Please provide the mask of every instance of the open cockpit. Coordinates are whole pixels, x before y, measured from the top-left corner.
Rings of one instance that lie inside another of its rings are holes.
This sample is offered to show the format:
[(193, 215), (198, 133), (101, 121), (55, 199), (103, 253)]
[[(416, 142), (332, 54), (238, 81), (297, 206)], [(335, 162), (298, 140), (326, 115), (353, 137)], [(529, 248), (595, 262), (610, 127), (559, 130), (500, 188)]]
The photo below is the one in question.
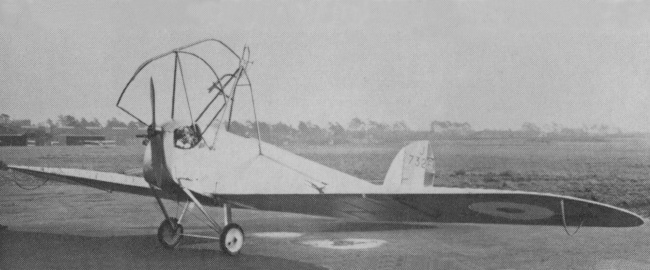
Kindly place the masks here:
[(174, 136), (173, 137), (175, 147), (181, 149), (190, 149), (196, 146), (201, 142), (202, 137), (201, 128), (196, 124), (191, 125), (179, 127), (173, 131)]

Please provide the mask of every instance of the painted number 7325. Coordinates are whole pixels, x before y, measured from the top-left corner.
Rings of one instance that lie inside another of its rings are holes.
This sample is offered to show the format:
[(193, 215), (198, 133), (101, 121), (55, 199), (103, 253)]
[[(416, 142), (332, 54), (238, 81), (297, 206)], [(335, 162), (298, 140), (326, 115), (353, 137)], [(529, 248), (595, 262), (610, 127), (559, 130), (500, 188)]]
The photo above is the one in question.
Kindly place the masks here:
[(426, 157), (428, 158), (418, 156), (410, 155), (407, 158), (407, 163), (414, 166), (423, 168), (424, 169), (430, 170), (432, 171), (434, 167), (434, 159), (431, 157)]

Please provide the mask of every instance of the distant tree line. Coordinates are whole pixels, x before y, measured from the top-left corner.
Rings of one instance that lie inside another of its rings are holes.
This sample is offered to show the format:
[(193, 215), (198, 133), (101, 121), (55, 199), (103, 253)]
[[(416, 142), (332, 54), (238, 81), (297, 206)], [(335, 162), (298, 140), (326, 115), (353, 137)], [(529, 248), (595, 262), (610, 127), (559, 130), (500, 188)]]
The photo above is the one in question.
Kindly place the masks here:
[[(434, 121), (430, 123), (429, 130), (413, 130), (403, 121), (391, 123), (384, 123), (371, 120), (364, 121), (359, 118), (354, 118), (346, 125), (336, 122), (331, 122), (322, 127), (309, 121), (300, 121), (296, 127), (282, 122), (274, 123), (259, 122), (262, 140), (276, 144), (302, 143), (309, 144), (377, 144), (429, 139), (498, 139), (519, 138), (544, 141), (551, 140), (598, 140), (611, 137), (631, 136), (618, 129), (603, 125), (584, 126), (579, 128), (569, 128), (555, 123), (539, 126), (529, 122), (523, 123), (519, 130), (495, 130), (487, 129), (475, 131), (468, 122)], [(80, 128), (95, 127), (101, 127), (110, 128), (114, 127), (137, 128), (145, 127), (144, 124), (134, 121), (126, 123), (121, 121), (114, 117), (108, 120), (103, 124), (96, 118), (90, 120), (83, 117), (79, 119), (70, 115), (59, 115), (56, 121), (48, 119), (40, 126), (51, 127), (58, 127), (67, 126)], [(245, 137), (257, 137), (257, 131), (255, 123), (251, 121), (242, 122), (234, 121), (230, 123), (230, 131)], [(31, 126), (31, 120), (13, 120), (6, 114), (0, 114), (0, 124), (7, 126)]]
[(103, 127), (107, 128), (118, 127), (128, 127), (133, 128), (144, 127), (147, 126), (137, 121), (133, 121), (126, 123), (123, 122), (114, 117), (106, 121), (106, 124), (102, 126), (102, 125), (96, 117), (91, 122), (85, 118), (77, 119), (73, 116), (69, 115), (59, 115), (56, 122), (49, 119), (46, 120), (46, 124), (51, 127), (54, 126), (60, 127), (65, 126), (80, 128), (93, 127)]
[[(282, 122), (271, 124), (264, 122), (259, 122), (259, 128), (262, 140), (277, 144), (299, 143), (314, 144), (333, 144), (356, 143), (366, 144), (373, 143), (385, 143), (416, 139), (423, 139), (428, 137), (428, 131), (413, 131), (402, 121), (391, 124), (377, 122), (370, 120), (366, 123), (358, 118), (354, 118), (346, 127), (338, 122), (331, 122), (322, 127), (309, 121), (300, 121), (296, 127)], [(257, 132), (256, 127), (254, 122), (248, 121), (245, 123), (234, 121), (230, 124), (230, 131), (236, 134), (247, 137), (257, 137)]]

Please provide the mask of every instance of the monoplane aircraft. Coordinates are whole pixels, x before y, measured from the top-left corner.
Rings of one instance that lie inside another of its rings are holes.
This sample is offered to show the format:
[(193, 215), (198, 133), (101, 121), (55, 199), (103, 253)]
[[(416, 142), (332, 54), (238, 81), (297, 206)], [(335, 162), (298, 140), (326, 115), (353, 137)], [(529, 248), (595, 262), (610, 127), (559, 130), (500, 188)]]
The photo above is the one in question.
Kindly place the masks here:
[(116, 141), (114, 140), (85, 140), (81, 142), (84, 144), (82, 145), (88, 146), (92, 146), (109, 147), (116, 146)]
[[(253, 115), (257, 124), (252, 85), (247, 72), (250, 52), (246, 46), (240, 55), (219, 40), (207, 39), (174, 49), (147, 60), (139, 66), (122, 91), (116, 106), (148, 127), (147, 135), (143, 135), (145, 146), (143, 169), (144, 177), (76, 169), (36, 167), (9, 165), (9, 169), (34, 176), (109, 190), (155, 197), (164, 217), (158, 229), (158, 239), (165, 248), (175, 248), (184, 236), (218, 239), (222, 250), (229, 255), (238, 255), (244, 243), (244, 232), (240, 225), (232, 222), (231, 207), (296, 213), (379, 222), (414, 222), (477, 223), (563, 226), (568, 233), (567, 226), (625, 227), (639, 226), (645, 223), (641, 217), (629, 211), (605, 204), (572, 197), (541, 193), (517, 191), (438, 187), (434, 185), (435, 164), (432, 148), (428, 141), (411, 142), (401, 149), (391, 164), (382, 184), (374, 184), (306, 159), (261, 140), (258, 125), (256, 138), (245, 138), (229, 132), (237, 94), (246, 89), (250, 94)], [(183, 232), (183, 217), (196, 206), (219, 237), (190, 234)], [(145, 122), (139, 110), (149, 106), (142, 106), (142, 99), (129, 108), (125, 100), (138, 96), (133, 92), (150, 99), (150, 122)], [(183, 210), (177, 218), (165, 209), (162, 198), (184, 202)], [(224, 221), (218, 222), (204, 210), (206, 206), (223, 207)], [(167, 100), (165, 114), (160, 114), (158, 99)], [(157, 90), (155, 85), (165, 85), (164, 81), (171, 82), (166, 91)], [(165, 68), (166, 74), (156, 73)], [(167, 119), (160, 125), (160, 119)]]

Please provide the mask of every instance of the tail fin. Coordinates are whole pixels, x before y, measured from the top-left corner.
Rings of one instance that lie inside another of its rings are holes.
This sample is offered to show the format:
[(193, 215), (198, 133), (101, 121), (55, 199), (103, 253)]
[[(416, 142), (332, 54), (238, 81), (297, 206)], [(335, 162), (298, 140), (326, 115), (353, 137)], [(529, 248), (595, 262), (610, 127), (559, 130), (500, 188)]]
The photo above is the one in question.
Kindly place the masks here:
[(385, 177), (383, 185), (390, 187), (406, 186), (413, 187), (420, 187), (433, 186), (434, 175), (435, 171), (434, 155), (429, 141), (417, 141), (412, 143), (401, 149), (393, 161)]

